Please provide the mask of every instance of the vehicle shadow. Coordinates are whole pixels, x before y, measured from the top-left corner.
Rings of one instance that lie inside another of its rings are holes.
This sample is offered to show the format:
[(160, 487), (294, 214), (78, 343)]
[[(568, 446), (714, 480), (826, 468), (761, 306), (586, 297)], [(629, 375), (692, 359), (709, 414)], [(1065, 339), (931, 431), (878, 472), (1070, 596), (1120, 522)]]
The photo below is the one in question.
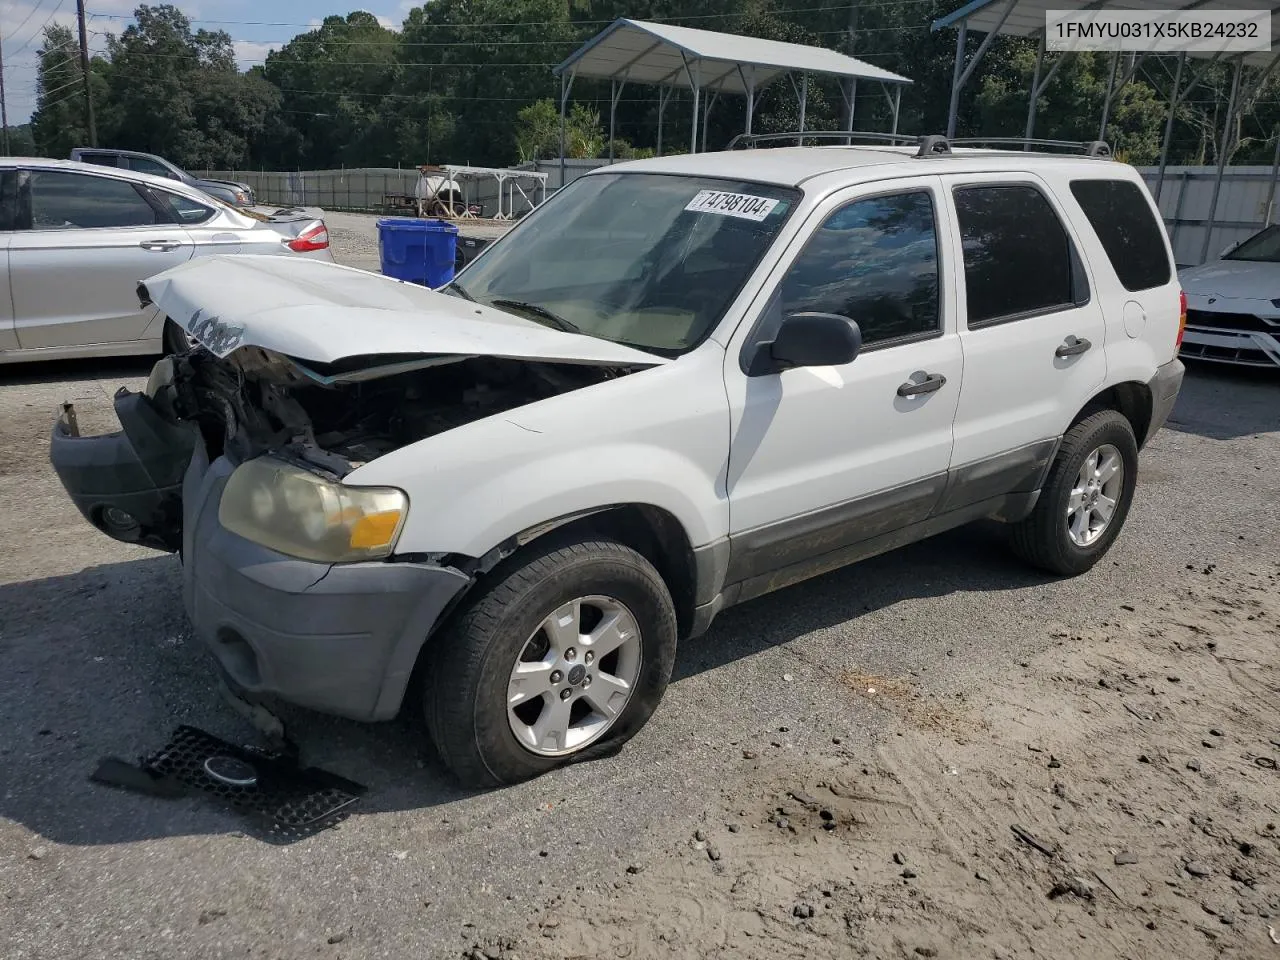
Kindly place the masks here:
[[(76, 845), (102, 845), (181, 835), (234, 833), (245, 828), (240, 819), (199, 798), (163, 800), (105, 787), (87, 779), (101, 758), (113, 755), (131, 763), (163, 746), (177, 725), (188, 724), (235, 743), (265, 745), (265, 739), (227, 705), (218, 692), (211, 659), (192, 635), (181, 606), (179, 568), (174, 557), (157, 557), (93, 567), (74, 574), (0, 586), (0, 656), (7, 667), (0, 684), (0, 817), (22, 824), (51, 841)], [(685, 646), (677, 661), (675, 683), (821, 629), (909, 599), (966, 591), (1018, 589), (1044, 580), (1006, 557), (999, 532), (973, 527), (907, 548), (781, 591), (724, 613), (707, 636)], [(383, 724), (361, 724), (282, 705), (278, 711), (307, 762), (365, 785), (369, 791), (355, 808), (354, 816), (448, 805), (475, 794), (457, 786), (432, 751), (416, 704), (408, 704), (398, 720)]]
[(159, 358), (157, 354), (140, 356), (54, 360), (0, 365), (0, 386), (17, 386), (49, 383), (68, 384), (89, 381), (124, 379), (146, 377)]
[(1275, 431), (1280, 421), (1280, 368), (1251, 368), (1187, 359), (1184, 381), (1176, 404), (1167, 424), (1168, 429), (1218, 440), (1224, 440)]

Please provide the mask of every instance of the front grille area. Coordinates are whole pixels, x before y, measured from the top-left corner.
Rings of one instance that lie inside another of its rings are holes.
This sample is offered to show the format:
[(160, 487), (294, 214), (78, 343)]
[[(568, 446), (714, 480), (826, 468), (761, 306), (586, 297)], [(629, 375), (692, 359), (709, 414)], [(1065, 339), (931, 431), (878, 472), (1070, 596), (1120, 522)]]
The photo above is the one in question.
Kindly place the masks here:
[(1189, 326), (1196, 326), (1208, 329), (1235, 330), (1270, 333), (1280, 333), (1280, 319), (1270, 323), (1258, 316), (1251, 314), (1208, 311), (1189, 308), (1187, 312), (1187, 322)]
[(1274, 367), (1280, 365), (1265, 352), (1251, 346), (1249, 341), (1241, 338), (1239, 347), (1225, 347), (1195, 343), (1184, 340), (1180, 352), (1181, 356), (1190, 358), (1262, 367)]

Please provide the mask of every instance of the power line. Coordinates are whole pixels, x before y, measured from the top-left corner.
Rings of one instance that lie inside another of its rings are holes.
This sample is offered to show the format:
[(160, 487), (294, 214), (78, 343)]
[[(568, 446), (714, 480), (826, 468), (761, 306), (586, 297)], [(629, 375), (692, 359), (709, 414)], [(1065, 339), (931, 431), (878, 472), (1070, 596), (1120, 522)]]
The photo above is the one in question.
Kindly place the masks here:
[(60, 0), (43, 23), (13, 55), (20, 53), (27, 49), (35, 38), (43, 33), (44, 30), (56, 15), (67, 0)]
[(19, 25), (10, 32), (10, 36), (16, 39), (17, 36), (34, 15), (40, 8), (44, 4), (44, 0), (37, 0), (34, 6), (29, 10), (27, 15)]

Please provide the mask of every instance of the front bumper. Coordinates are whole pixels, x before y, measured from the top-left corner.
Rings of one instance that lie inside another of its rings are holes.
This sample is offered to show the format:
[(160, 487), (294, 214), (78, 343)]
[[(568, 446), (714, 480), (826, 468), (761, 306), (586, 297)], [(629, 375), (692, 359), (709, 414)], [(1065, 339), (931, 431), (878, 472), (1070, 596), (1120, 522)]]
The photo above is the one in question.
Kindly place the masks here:
[(1188, 358), (1245, 366), (1268, 368), (1280, 368), (1280, 327), (1274, 332), (1259, 330), (1196, 327), (1189, 323), (1184, 332), (1181, 355)]
[(1152, 398), (1152, 412), (1151, 421), (1144, 440), (1144, 444), (1159, 430), (1164, 426), (1176, 402), (1184, 378), (1185, 370), (1184, 364), (1176, 358), (1171, 361), (1158, 367), (1156, 374), (1148, 383)]
[(467, 576), (452, 568), (413, 562), (370, 562), (333, 565), (293, 559), (222, 529), (217, 517), (221, 494), (234, 466), (222, 456), (210, 463), (202, 446), (197, 445), (183, 484), (184, 602), (197, 636), (210, 648), (233, 685), (251, 693), (272, 695), (301, 706), (358, 720), (385, 720), (397, 714), (420, 649), (437, 622), (470, 581)]

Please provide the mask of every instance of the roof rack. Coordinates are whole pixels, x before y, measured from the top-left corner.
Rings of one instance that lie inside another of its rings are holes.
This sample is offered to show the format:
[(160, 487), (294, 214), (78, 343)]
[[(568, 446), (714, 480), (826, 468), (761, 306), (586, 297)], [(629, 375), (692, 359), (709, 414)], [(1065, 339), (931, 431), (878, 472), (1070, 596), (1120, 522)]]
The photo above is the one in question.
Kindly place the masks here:
[(1113, 152), (1105, 141), (1072, 141), (1011, 137), (977, 137), (973, 138), (952, 139), (948, 142), (952, 146), (1013, 146), (1026, 148), (1031, 147), (1046, 147), (1055, 148), (1060, 151), (1077, 150), (1091, 157), (1110, 158)]
[(952, 155), (952, 147), (964, 146), (968, 147), (991, 146), (995, 147), (1052, 148), (1058, 151), (1079, 151), (1090, 157), (1110, 158), (1113, 152), (1105, 141), (1075, 141), (1006, 137), (948, 139), (941, 135), (915, 135), (860, 131), (815, 131), (784, 132), (783, 133), (739, 134), (730, 141), (726, 150), (751, 149), (762, 143), (801, 141), (812, 139), (843, 141), (847, 143), (859, 141), (892, 145), (917, 145), (916, 157)]
[(909, 144), (917, 142), (920, 138), (916, 135), (859, 131), (806, 131), (799, 132), (738, 134), (727, 145), (726, 150), (743, 149), (750, 149), (763, 142), (781, 142), (814, 139), (829, 139), (845, 141), (855, 141), (859, 140), (891, 144)]

